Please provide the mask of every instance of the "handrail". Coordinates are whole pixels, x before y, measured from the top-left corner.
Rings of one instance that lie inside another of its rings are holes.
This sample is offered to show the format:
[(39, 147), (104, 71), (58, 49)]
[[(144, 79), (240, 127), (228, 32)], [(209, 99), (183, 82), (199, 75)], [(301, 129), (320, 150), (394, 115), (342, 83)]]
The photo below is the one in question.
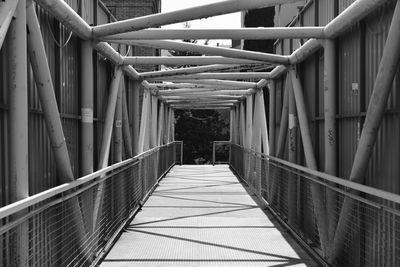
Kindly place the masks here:
[[(261, 153), (255, 152), (254, 150), (248, 149), (236, 144), (231, 143), (231, 145), (237, 146), (245, 151), (252, 153), (258, 156), (267, 158), (268, 159), (291, 168), (296, 169), (312, 176), (315, 176), (325, 181), (334, 183), (345, 187), (351, 189), (361, 192), (390, 201), (395, 203), (400, 204), (400, 195), (375, 188), (357, 183), (338, 177), (321, 172), (320, 171), (312, 170), (306, 167), (296, 164), (274, 157)], [(310, 180), (316, 180), (306, 176), (304, 177)]]
[(143, 157), (164, 147), (167, 147), (175, 143), (179, 143), (179, 141), (174, 141), (167, 144), (153, 148), (135, 156), (134, 157), (112, 165), (87, 175), (77, 179), (71, 182), (60, 185), (18, 201), (8, 205), (0, 208), (0, 220), (11, 215), (29, 207), (54, 196), (67, 191), (78, 187), (84, 184), (94, 180), (109, 172), (121, 167), (134, 163)]
[(216, 157), (216, 145), (217, 143), (222, 144), (231, 144), (231, 142), (229, 141), (213, 141), (212, 159), (212, 165), (215, 165)]

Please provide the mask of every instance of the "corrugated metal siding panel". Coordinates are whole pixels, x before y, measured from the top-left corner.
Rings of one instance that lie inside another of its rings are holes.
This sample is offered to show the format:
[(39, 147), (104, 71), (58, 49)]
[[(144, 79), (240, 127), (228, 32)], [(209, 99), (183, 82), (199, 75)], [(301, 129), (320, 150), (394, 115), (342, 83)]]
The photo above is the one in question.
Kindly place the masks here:
[(338, 10), (340, 14), (343, 11), (354, 2), (357, 0), (339, 0), (338, 3)]
[(310, 57), (300, 65), (302, 83), (304, 90), (305, 103), (307, 108), (307, 113), (311, 119), (316, 117), (316, 108), (315, 104), (316, 90), (316, 86), (315, 81), (316, 83), (315, 74), (315, 59), (314, 57)]
[(290, 39), (287, 39), (283, 40), (283, 54), (286, 55), (290, 55), (291, 53), (291, 47), (290, 49), (291, 44), (290, 46), (291, 41)]
[[(0, 207), (8, 204), (9, 197), (8, 194), (9, 190), (8, 189), (8, 181), (7, 177), (9, 177), (8, 166), (8, 130), (7, 123), (8, 113), (6, 110), (0, 109), (0, 148), (1, 146), (0, 153)], [(6, 90), (1, 90), (4, 91)]]
[[(301, 40), (303, 39), (292, 39), (292, 47), (291, 52), (292, 52), (301, 47), (303, 41)], [(301, 27), (301, 23), (299, 20), (295, 23), (294, 27)]]
[(110, 21), (109, 15), (101, 8), (98, 8), (97, 20), (98, 18), (97, 24), (99, 25), (107, 23)]
[(358, 136), (360, 128), (359, 120), (356, 118), (345, 118), (338, 121), (338, 143), (339, 147), (338, 168), (338, 176), (345, 179), (349, 178), (357, 146), (358, 142)]
[(354, 114), (360, 112), (360, 90), (352, 90), (352, 84), (357, 83), (359, 87), (361, 86), (360, 75), (360, 31), (358, 26), (354, 27), (339, 39), (339, 83), (338, 110), (339, 114)]
[[(332, 0), (319, 0), (318, 3), (318, 26), (324, 26), (330, 22), (334, 17), (334, 1)], [(338, 1), (341, 2), (343, 1)]]
[(281, 55), (283, 54), (282, 43), (280, 40), (275, 46), (275, 53)]
[(314, 2), (307, 8), (308, 9), (304, 11), (302, 15), (303, 26), (315, 26), (315, 2)]
[(82, 9), (82, 18), (90, 25), (94, 25), (95, 21), (94, 20), (94, 13), (95, 5), (97, 5), (97, 0), (89, 0), (84, 1), (80, 0), (82, 1), (83, 8)]

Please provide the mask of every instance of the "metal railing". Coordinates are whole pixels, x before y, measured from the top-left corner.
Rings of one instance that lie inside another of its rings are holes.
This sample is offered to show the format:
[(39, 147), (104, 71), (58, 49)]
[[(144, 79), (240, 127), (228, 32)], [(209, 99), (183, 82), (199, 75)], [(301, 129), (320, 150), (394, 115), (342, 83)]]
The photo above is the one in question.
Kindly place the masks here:
[[(64, 184), (4, 207), (0, 208), (0, 266), (90, 266), (96, 265), (104, 253), (110, 246), (126, 223), (137, 211), (157, 184), (159, 179), (176, 163), (182, 163), (182, 142), (173, 142), (169, 144), (154, 148), (135, 157), (113, 165), (69, 183)], [(94, 216), (93, 210), (96, 192), (102, 183), (103, 193), (100, 216)]]
[[(250, 187), (258, 196), (266, 201), (268, 205), (291, 230), (330, 264), (337, 266), (400, 266), (400, 195), (395, 194), (332, 176), (276, 158), (256, 153), (237, 145), (231, 144), (231, 167)], [(325, 198), (326, 204), (331, 203), (331, 206), (327, 205), (327, 223), (326, 227), (330, 237), (327, 253), (322, 252), (314, 211), (311, 188), (316, 185), (322, 191)], [(344, 227), (345, 236), (342, 242), (336, 242), (335, 230), (340, 227)], [(336, 226), (339, 220), (344, 223), (340, 226)]]
[(212, 159), (212, 163), (213, 165), (218, 164), (229, 164), (230, 160), (229, 161), (230, 149), (230, 141), (213, 141)]

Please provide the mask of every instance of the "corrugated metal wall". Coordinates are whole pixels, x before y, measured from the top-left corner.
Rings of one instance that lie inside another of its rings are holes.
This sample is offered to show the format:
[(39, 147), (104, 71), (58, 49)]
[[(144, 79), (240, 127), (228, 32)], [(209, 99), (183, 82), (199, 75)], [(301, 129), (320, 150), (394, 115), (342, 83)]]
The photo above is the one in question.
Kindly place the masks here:
[[(80, 40), (54, 18), (38, 6), (37, 13), (40, 24), (57, 101), (65, 137), (75, 178), (80, 176), (80, 107), (81, 103), (80, 66)], [(57, 173), (38, 95), (33, 77), (32, 71), (28, 69), (28, 91), (29, 119), (28, 123), (29, 139), (29, 190), (31, 195), (58, 185)], [(0, 192), (0, 207), (8, 204), (9, 197), (8, 192), (8, 124), (7, 120), (8, 106), (7, 57), (7, 38), (0, 52)], [(109, 62), (95, 53), (94, 62), (95, 73), (94, 108), (94, 166), (97, 167), (98, 156), (100, 148), (105, 110), (106, 108), (112, 68)], [(65, 1), (91, 25), (106, 23), (115, 19), (103, 6), (98, 0), (83, 1), (79, 0), (68, 0)], [(134, 102), (132, 97), (128, 97), (130, 103)], [(126, 51), (125, 45), (122, 49)]]

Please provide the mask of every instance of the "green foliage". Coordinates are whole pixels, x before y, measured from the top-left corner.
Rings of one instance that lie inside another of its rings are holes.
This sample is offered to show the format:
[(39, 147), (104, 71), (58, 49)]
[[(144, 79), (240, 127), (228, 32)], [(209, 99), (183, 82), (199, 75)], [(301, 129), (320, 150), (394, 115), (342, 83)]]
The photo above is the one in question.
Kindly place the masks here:
[(219, 112), (215, 110), (177, 110), (175, 113), (176, 122), (175, 127), (175, 140), (183, 140), (184, 144), (184, 164), (202, 164), (211, 162), (212, 158), (212, 141), (229, 140), (229, 122), (227, 118), (229, 118), (229, 111), (223, 111)]

